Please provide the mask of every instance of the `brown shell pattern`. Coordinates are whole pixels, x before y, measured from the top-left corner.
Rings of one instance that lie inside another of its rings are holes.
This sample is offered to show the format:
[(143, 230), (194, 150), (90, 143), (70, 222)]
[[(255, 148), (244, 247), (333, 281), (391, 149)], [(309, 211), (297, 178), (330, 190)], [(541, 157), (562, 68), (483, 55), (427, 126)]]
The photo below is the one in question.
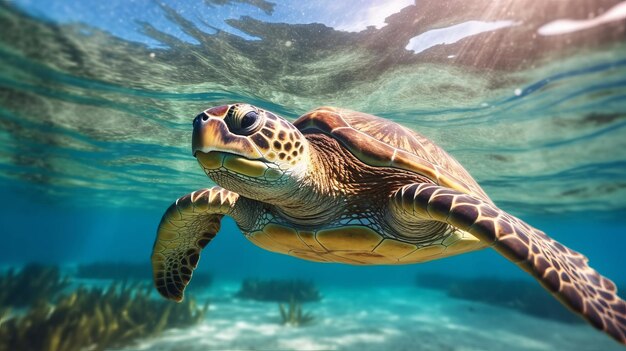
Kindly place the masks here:
[(331, 107), (320, 107), (302, 116), (295, 121), (294, 125), (305, 134), (321, 132), (338, 140), (359, 159), (368, 165), (399, 168), (422, 174), (433, 180), (437, 184), (449, 187), (465, 193), (477, 195), (484, 200), (491, 202), (487, 195), (468, 172), (455, 159), (429, 139), (422, 135), (392, 121), (368, 114), (350, 110)]

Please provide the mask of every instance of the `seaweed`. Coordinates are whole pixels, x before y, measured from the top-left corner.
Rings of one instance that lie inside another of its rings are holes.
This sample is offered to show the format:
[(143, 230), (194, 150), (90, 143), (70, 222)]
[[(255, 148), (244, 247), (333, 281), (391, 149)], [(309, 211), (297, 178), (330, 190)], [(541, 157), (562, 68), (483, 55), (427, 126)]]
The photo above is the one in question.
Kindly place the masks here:
[(289, 302), (293, 299), (303, 302), (312, 301), (319, 301), (321, 296), (318, 290), (315, 286), (313, 282), (300, 280), (279, 280), (245, 279), (242, 283), (240, 289), (236, 295), (237, 297), (261, 301)]
[(87, 349), (96, 350), (127, 345), (138, 339), (153, 336), (168, 328), (181, 327), (197, 323), (203, 319), (208, 309), (208, 303), (201, 308), (197, 307), (193, 298), (177, 304), (156, 300), (150, 297), (151, 286), (144, 284), (135, 284), (131, 286), (112, 284), (107, 289), (79, 287), (74, 291), (60, 296), (54, 304), (41, 300), (35, 303), (25, 315), (9, 317), (2, 322), (0, 330), (0, 351), (17, 350), (46, 350), (53, 351), (60, 350), (67, 351)]
[(292, 297), (289, 302), (289, 303), (286, 309), (283, 303), (279, 303), (279, 310), (281, 317), (281, 324), (291, 326), (298, 327), (303, 326), (309, 324), (314, 320), (314, 316), (308, 312), (303, 312), (301, 302)]
[(416, 284), (422, 287), (445, 291), (451, 297), (490, 304), (512, 309), (536, 317), (554, 320), (571, 324), (584, 322), (580, 317), (572, 313), (538, 285), (531, 281), (493, 278), (484, 277), (478, 278), (465, 278), (435, 274), (423, 274), (416, 277)]
[(8, 320), (11, 315), (12, 310), (11, 309), (10, 307), (4, 307), (0, 306), (0, 330), (5, 320)]
[(0, 276), (0, 306), (5, 306), (24, 307), (29, 306), (40, 300), (52, 298), (68, 287), (70, 282), (69, 278), (62, 277), (58, 267), (31, 263), (18, 270), (11, 268)]

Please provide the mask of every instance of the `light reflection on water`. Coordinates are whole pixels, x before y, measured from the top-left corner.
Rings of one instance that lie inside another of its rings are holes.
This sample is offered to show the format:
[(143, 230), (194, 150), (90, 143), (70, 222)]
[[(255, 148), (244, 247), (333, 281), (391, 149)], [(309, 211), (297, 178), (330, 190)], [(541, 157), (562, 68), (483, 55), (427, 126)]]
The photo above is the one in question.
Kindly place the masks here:
[[(98, 3), (99, 12), (85, 11), (88, 1), (71, 5), (32, 0), (1, 5), (0, 20), (7, 29), (0, 46), (1, 121), (0, 176), (18, 186), (26, 184), (52, 196), (70, 196), (77, 189), (87, 189), (100, 205), (150, 206), (164, 198), (173, 198), (209, 183), (189, 153), (192, 116), (211, 106), (241, 100), (292, 118), (321, 105), (334, 105), (376, 114), (397, 121), (430, 137), (462, 162), (498, 204), (515, 213), (607, 211), (626, 208), (626, 140), (624, 130), (626, 52), (620, 36), (624, 34), (624, 21), (614, 15), (592, 28), (561, 36), (536, 35), (539, 28), (560, 18), (601, 16), (601, 9), (611, 9), (611, 3), (573, 7), (558, 6), (551, 2), (543, 4), (548, 12), (526, 9), (515, 3), (494, 5), (477, 0), (472, 6), (459, 2), (442, 8), (436, 1), (412, 5), (402, 1), (366, 5), (357, 1), (352, 18), (344, 10), (348, 2), (274, 3), (263, 1), (145, 3)], [(15, 6), (51, 19), (45, 22), (21, 13)]]

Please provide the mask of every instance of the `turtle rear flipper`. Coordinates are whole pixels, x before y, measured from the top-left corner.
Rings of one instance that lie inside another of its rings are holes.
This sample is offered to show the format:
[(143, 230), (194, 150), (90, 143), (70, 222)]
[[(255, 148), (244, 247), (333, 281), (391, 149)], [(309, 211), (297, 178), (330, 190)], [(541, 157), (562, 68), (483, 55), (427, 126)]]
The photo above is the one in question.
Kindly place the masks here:
[(164, 297), (180, 302), (183, 298), (183, 293), (191, 278), (193, 270), (197, 267), (200, 252), (215, 236), (220, 228), (220, 222), (222, 217), (232, 212), (239, 195), (218, 187), (214, 187), (210, 189), (203, 189), (184, 196), (175, 201), (166, 211), (162, 218), (157, 231), (157, 237), (154, 244), (151, 258), (153, 270), (153, 279), (158, 292)]
[(392, 205), (421, 218), (427, 218), (448, 223), (475, 236), (486, 243), (535, 277), (538, 281), (558, 299), (572, 310), (580, 315), (595, 327), (605, 332), (620, 342), (626, 344), (626, 302), (619, 297), (614, 283), (601, 275), (587, 264), (587, 258), (581, 254), (568, 248), (517, 218), (478, 198), (458, 191), (432, 184), (419, 183), (405, 186), (396, 192), (392, 199)]

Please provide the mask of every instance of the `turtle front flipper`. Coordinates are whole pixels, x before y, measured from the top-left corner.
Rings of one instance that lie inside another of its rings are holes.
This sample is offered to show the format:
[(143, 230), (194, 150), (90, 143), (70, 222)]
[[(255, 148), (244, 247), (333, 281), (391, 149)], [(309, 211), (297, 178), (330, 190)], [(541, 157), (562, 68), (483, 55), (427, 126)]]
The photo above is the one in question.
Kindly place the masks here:
[(404, 186), (393, 195), (391, 204), (406, 214), (448, 223), (455, 227), (468, 232), (487, 244), (531, 274), (558, 299), (575, 312), (579, 314), (595, 327), (607, 333), (621, 343), (626, 343), (626, 302), (617, 296), (617, 290), (614, 283), (601, 275), (587, 264), (587, 258), (581, 254), (568, 248), (517, 218), (476, 197), (433, 184), (417, 183)]
[(235, 208), (239, 195), (219, 187), (214, 187), (209, 189), (202, 189), (186, 195), (175, 201), (167, 210), (162, 218), (157, 231), (157, 236), (154, 244), (151, 258), (153, 270), (153, 277), (156, 288), (162, 296), (180, 302), (183, 298), (183, 293), (191, 278), (193, 270), (197, 267), (200, 252), (215, 236), (219, 230), (221, 218), (225, 215), (232, 215)]

